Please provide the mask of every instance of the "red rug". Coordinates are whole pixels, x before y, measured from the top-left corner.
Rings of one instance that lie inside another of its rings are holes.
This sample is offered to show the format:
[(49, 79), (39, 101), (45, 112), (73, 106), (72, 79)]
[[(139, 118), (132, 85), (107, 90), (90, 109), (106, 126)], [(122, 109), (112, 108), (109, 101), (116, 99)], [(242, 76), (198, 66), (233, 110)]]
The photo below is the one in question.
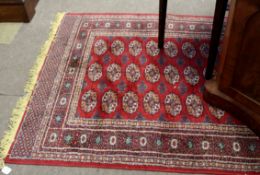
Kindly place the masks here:
[(167, 16), (165, 48), (161, 50), (157, 49), (158, 15), (116, 14), (69, 14), (65, 15), (61, 23), (47, 55), (31, 97), (28, 104), (14, 142), (5, 161), (9, 163), (96, 167), (134, 169), (179, 172), (225, 174), (240, 174), (249, 173), (256, 174), (260, 172), (260, 149), (259, 139), (254, 133), (228, 113), (210, 106), (203, 100), (202, 96), (204, 80), (203, 75), (207, 61), (212, 22), (212, 18), (207, 17)]

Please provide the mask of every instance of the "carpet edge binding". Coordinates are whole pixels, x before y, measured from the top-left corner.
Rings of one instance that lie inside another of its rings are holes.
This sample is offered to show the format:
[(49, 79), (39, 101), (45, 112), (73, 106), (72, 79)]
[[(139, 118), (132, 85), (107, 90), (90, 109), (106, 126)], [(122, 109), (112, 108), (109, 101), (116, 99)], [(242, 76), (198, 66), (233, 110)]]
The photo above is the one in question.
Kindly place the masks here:
[(61, 13), (57, 13), (55, 19), (52, 23), (50, 29), (49, 35), (47, 40), (42, 47), (38, 56), (37, 57), (35, 62), (33, 66), (30, 70), (29, 73), (29, 77), (25, 85), (24, 90), (24, 96), (19, 98), (12, 112), (8, 126), (7, 130), (0, 141), (0, 169), (2, 169), (5, 165), (4, 159), (8, 156), (8, 153), (11, 146), (15, 138), (18, 129), (23, 118), (23, 115), (26, 109), (26, 107), (30, 99), (33, 92), (33, 90), (37, 82), (38, 76), (45, 61), (45, 59), (48, 54), (49, 48), (50, 48), (53, 41), (55, 41), (56, 34), (58, 30), (60, 24), (65, 14), (64, 12), (59, 12)]

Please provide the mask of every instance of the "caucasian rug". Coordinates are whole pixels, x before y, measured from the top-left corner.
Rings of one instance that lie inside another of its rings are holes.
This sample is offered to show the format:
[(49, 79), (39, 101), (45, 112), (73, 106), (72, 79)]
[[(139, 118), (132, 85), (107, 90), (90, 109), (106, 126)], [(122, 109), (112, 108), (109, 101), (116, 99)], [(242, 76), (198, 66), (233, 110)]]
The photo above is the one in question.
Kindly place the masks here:
[(18, 108), (14, 115), (13, 128), (18, 127), (16, 134), (9, 134), (1, 144), (6, 144), (1, 153), (6, 156), (4, 162), (22, 164), (56, 165), (150, 170), (176, 172), (188, 172), (222, 174), (242, 174), (247, 173), (256, 174), (260, 172), (260, 146), (259, 138), (249, 129), (234, 117), (223, 111), (207, 104), (202, 97), (204, 80), (203, 76), (208, 56), (210, 36), (212, 27), (212, 17), (168, 16), (166, 27), (166, 39), (162, 50), (157, 49), (158, 21), (158, 15), (118, 14), (79, 14), (69, 13), (64, 15), (60, 15), (54, 26), (49, 40), (45, 46), (31, 74), (31, 79), (27, 88), (27, 96), (20, 101)]

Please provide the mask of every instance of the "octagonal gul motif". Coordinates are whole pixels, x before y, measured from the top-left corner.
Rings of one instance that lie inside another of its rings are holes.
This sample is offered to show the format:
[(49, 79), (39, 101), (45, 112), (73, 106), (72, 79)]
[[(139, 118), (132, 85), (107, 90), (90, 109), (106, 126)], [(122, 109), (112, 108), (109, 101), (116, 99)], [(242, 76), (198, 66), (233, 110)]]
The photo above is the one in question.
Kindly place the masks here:
[(182, 51), (184, 55), (191, 59), (192, 58), (196, 55), (196, 51), (193, 45), (189, 42), (185, 42), (182, 46)]
[(129, 45), (129, 52), (132, 56), (136, 56), (140, 54), (142, 50), (142, 46), (141, 42), (137, 41), (138, 40), (134, 40), (130, 42)]
[(167, 56), (171, 57), (175, 57), (178, 53), (178, 48), (175, 43), (171, 41), (167, 41), (164, 46), (164, 51)]
[(117, 56), (121, 55), (124, 51), (124, 42), (123, 42), (119, 40), (115, 40), (115, 42), (114, 40), (111, 46), (111, 50), (113, 54)]
[(121, 67), (117, 64), (114, 63), (110, 65), (107, 67), (107, 78), (111, 81), (113, 82), (120, 79), (121, 75)]
[(94, 53), (98, 55), (100, 55), (104, 54), (107, 50), (108, 46), (107, 48), (107, 44), (104, 40), (100, 39), (96, 41), (94, 45)]
[(123, 97), (123, 107), (124, 111), (130, 114), (135, 113), (138, 108), (138, 98), (137, 94), (131, 91), (129, 92), (127, 92)]
[(117, 106), (118, 106), (118, 98), (116, 93), (110, 90), (108, 91), (103, 95), (102, 100), (102, 110), (107, 113), (108, 113), (108, 114), (113, 112), (115, 111)]
[(154, 41), (153, 40), (149, 41), (146, 45), (146, 51), (148, 55), (153, 56), (157, 56), (159, 54), (160, 50), (158, 47), (158, 44)]
[(88, 70), (88, 76), (91, 81), (96, 81), (101, 78), (102, 74), (102, 66), (100, 64), (96, 63), (95, 63), (91, 65), (90, 66)]
[(154, 114), (158, 112), (160, 108), (160, 104), (159, 97), (157, 94), (152, 91), (151, 91), (145, 95), (143, 101), (144, 108), (146, 112), (150, 114)]
[(165, 67), (164, 72), (165, 79), (171, 84), (174, 84), (179, 81), (180, 78), (178, 70), (174, 66), (170, 65), (169, 65)]
[(188, 83), (192, 85), (196, 85), (199, 81), (200, 75), (199, 77), (198, 71), (194, 68), (190, 66), (188, 66), (184, 69), (184, 73), (185, 79)]
[(210, 105), (209, 106), (209, 110), (213, 116), (214, 116), (218, 119), (221, 119), (224, 115), (225, 113), (226, 112), (218, 108), (214, 107)]
[(186, 104), (187, 110), (189, 114), (195, 116), (195, 117), (199, 117), (202, 114), (203, 110), (203, 105), (201, 100), (199, 96), (192, 94), (188, 96), (187, 96), (186, 100)]
[(181, 102), (179, 97), (175, 94), (173, 93), (171, 93), (167, 95), (164, 102), (165, 104), (165, 108), (167, 113), (171, 114), (172, 116), (176, 116), (181, 113), (182, 107)]
[(128, 65), (126, 69), (126, 79), (131, 82), (135, 82), (139, 80), (141, 73), (140, 75), (140, 70), (138, 66), (137, 65), (132, 63), (133, 64)]
[(86, 92), (82, 95), (81, 103), (81, 107), (84, 112), (89, 112), (91, 111), (96, 107), (97, 103), (97, 96), (96, 92), (95, 92), (91, 90), (90, 90)]
[(208, 58), (209, 52), (209, 44), (204, 43), (202, 44), (201, 45), (199, 49), (200, 49), (200, 51), (201, 55), (206, 58)]
[(152, 83), (153, 83), (157, 82), (160, 78), (160, 73), (158, 67), (153, 64), (150, 64), (146, 66), (145, 71), (145, 76), (146, 80)]

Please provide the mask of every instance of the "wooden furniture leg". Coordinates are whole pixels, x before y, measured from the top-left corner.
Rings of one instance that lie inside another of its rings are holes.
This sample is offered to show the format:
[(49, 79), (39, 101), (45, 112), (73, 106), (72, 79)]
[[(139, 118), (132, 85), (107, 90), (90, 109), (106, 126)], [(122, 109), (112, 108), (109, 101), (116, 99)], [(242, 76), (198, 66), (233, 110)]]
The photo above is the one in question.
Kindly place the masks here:
[(228, 0), (217, 0), (215, 7), (215, 11), (212, 29), (212, 33), (211, 38), (209, 52), (208, 64), (206, 70), (205, 76), (206, 80), (208, 80), (212, 78), (214, 67), (216, 59), (218, 52), (218, 47), (221, 34), (224, 20), (226, 10), (227, 6)]
[(159, 5), (159, 29), (158, 44), (158, 48), (161, 48), (159, 49), (163, 48), (164, 39), (165, 31), (166, 14), (167, 10), (167, 0), (160, 0)]
[(229, 15), (223, 41), (218, 70), (216, 77), (206, 81), (204, 85), (205, 89), (203, 93), (204, 100), (210, 104), (226, 111), (232, 114), (246, 124), (260, 137), (260, 58), (260, 31), (259, 33), (260, 25), (260, 0), (232, 0), (230, 3)]
[(35, 13), (35, 8), (38, 2), (38, 0), (3, 0), (5, 1), (0, 0), (0, 22), (30, 22)]

